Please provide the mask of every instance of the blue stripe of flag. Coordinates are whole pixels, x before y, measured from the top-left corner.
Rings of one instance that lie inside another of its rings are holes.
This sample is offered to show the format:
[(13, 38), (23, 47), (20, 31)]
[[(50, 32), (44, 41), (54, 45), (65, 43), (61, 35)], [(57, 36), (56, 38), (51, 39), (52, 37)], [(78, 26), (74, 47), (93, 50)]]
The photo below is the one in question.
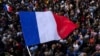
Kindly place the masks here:
[(3, 8), (6, 12), (7, 10), (6, 4), (3, 4)]
[(37, 25), (35, 12), (19, 12), (19, 14), (21, 25), (24, 38), (26, 45), (30, 46), (29, 45), (39, 44), (40, 42), (39, 38), (38, 29)]

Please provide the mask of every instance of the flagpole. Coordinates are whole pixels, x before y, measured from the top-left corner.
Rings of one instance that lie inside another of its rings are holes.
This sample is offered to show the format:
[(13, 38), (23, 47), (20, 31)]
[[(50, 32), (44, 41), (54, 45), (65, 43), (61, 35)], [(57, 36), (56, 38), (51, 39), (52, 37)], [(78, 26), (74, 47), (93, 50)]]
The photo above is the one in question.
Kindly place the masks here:
[(28, 49), (29, 56), (32, 56), (30, 51), (27, 45), (27, 51)]

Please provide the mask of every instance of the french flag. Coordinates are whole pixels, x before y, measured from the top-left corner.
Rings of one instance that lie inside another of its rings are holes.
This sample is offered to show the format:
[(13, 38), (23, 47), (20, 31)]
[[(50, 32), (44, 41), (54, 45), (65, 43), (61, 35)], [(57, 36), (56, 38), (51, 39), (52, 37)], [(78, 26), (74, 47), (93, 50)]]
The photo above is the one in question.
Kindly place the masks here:
[(8, 4), (4, 4), (4, 10), (8, 12), (12, 12), (13, 11), (11, 6)]
[(47, 42), (55, 40), (65, 39), (76, 27), (77, 29), (77, 25), (75, 24), (67, 18), (63, 16), (61, 16), (54, 14), (50, 11), (40, 12), (28, 12), (22, 11), (20, 12), (19, 13), (19, 14), (21, 25), (24, 38), (26, 45), (29, 45), (27, 46), (38, 44)]

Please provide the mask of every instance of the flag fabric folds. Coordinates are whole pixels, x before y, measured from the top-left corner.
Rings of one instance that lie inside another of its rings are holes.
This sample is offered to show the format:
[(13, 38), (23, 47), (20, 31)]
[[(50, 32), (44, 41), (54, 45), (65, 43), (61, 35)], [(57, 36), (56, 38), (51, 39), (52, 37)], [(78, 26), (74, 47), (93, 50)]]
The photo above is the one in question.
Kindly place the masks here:
[(54, 17), (57, 25), (57, 29), (58, 33), (62, 39), (66, 38), (73, 30), (77, 28), (77, 24), (75, 24), (71, 21), (70, 21), (68, 17), (58, 15), (54, 14)]
[(29, 45), (27, 46), (43, 43), (48, 42), (54, 40), (58, 40), (66, 38), (76, 27), (77, 29), (77, 25), (72, 22), (67, 18), (63, 16), (61, 16), (54, 14), (50, 11), (40, 12), (26, 12), (23, 11), (19, 12), (19, 14), (21, 25), (24, 38), (26, 45)]

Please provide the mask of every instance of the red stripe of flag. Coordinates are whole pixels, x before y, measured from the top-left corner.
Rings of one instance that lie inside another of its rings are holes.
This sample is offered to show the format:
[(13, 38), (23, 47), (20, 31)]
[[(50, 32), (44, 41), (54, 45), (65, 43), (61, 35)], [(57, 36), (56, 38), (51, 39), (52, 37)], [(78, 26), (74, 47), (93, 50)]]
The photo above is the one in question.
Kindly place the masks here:
[(66, 39), (64, 38), (68, 37), (69, 34), (77, 28), (77, 24), (76, 24), (69, 20), (69, 18), (67, 18), (67, 17), (54, 14), (55, 20), (56, 21), (58, 34), (60, 35), (62, 39)]

